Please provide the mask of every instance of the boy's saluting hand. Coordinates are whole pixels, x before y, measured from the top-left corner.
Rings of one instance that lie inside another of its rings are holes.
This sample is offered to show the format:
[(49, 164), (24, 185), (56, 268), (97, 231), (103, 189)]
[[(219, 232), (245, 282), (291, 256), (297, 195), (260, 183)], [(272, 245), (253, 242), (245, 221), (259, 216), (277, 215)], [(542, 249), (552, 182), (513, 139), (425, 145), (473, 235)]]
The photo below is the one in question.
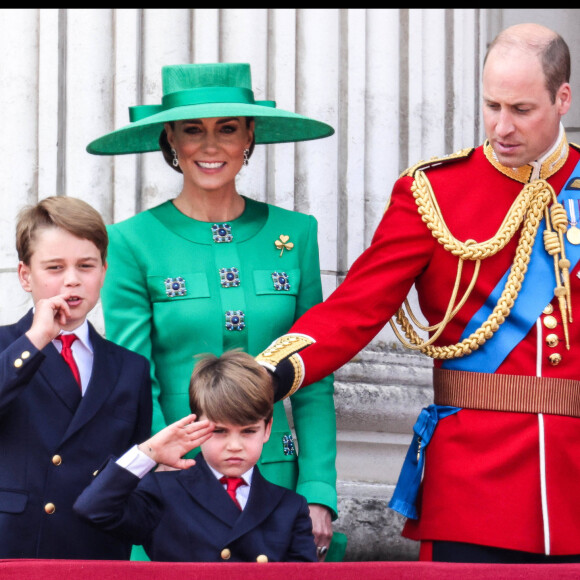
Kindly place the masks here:
[(138, 448), (157, 463), (178, 469), (187, 469), (195, 465), (195, 460), (183, 458), (188, 452), (204, 443), (212, 434), (215, 427), (214, 423), (207, 420), (195, 421), (196, 415), (190, 414), (160, 431), (149, 439), (139, 445)]

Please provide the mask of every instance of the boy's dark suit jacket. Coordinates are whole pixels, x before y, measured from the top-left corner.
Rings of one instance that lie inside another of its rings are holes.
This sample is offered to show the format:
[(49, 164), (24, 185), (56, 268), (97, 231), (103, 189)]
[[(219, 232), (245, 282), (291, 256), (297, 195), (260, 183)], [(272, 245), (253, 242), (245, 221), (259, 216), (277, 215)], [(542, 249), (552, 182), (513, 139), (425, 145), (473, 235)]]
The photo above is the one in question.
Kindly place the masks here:
[(122, 453), (128, 446), (149, 438), (152, 412), (149, 365), (145, 358), (105, 340), (90, 326), (90, 336), (94, 350), (94, 361), (91, 381), (83, 398), (69, 368), (52, 343), (39, 352), (24, 334), (32, 325), (32, 310), (16, 324), (0, 327), (0, 558), (128, 559), (131, 546), (95, 528), (73, 512), (73, 503), (81, 492), (93, 479), (93, 474), (111, 453)]
[(255, 561), (260, 555), (267, 556), (268, 561), (316, 561), (316, 553), (308, 507), (304, 498), (294, 492), (266, 481), (256, 467), (253, 474), (249, 497), (245, 508), (241, 513), (210, 469), (200, 453), (196, 458), (196, 465), (186, 470), (149, 473), (141, 480), (111, 460), (75, 503), (75, 510), (104, 529), (117, 534), (124, 540), (143, 545), (150, 559), (160, 561), (225, 561), (238, 562)]

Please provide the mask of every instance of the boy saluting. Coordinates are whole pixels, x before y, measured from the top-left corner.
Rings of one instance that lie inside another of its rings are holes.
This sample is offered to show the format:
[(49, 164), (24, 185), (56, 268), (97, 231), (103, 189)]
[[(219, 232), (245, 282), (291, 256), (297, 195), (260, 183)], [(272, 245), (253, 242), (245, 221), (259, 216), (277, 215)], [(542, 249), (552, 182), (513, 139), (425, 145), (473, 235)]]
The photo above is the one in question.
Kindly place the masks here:
[[(75, 503), (75, 510), (95, 524), (127, 541), (143, 545), (152, 561), (318, 561), (306, 499), (294, 492), (266, 481), (255, 466), (272, 429), (273, 393), (266, 372), (250, 355), (232, 350), (219, 357), (209, 355), (196, 365), (190, 382), (190, 404), (193, 414), (167, 427), (137, 447), (131, 449), (116, 462), (111, 460)], [(180, 470), (148, 473), (158, 462)], [(184, 455), (201, 444), (201, 452), (195, 459), (181, 459)]]

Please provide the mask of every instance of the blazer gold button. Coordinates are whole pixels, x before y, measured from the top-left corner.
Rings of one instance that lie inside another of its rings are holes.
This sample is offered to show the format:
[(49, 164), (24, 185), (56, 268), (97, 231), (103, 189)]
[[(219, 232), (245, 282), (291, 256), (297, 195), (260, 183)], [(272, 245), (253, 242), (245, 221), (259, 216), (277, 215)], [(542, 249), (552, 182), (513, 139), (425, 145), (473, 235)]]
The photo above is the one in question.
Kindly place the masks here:
[(552, 333), (546, 336), (546, 342), (549, 347), (555, 347), (559, 344), (559, 340), (557, 335)]
[(52, 463), (56, 466), (60, 465), (62, 463), (62, 459), (60, 455), (57, 454), (52, 457)]
[(543, 321), (544, 325), (549, 329), (553, 329), (556, 328), (557, 324), (557, 319), (553, 316), (549, 315), (545, 317)]
[(553, 313), (553, 305), (551, 304), (549, 304), (544, 308), (543, 313), (544, 314), (548, 315)]
[(221, 558), (224, 560), (229, 560), (231, 556), (231, 552), (228, 548), (224, 548), (221, 552)]
[(46, 513), (49, 514), (53, 514), (55, 511), (55, 506), (54, 504), (49, 502), (44, 507)]
[(30, 357), (30, 353), (29, 351), (25, 351), (21, 354), (21, 358), (25, 360), (26, 359)]
[(549, 356), (550, 365), (554, 366), (559, 365), (562, 359), (562, 355), (558, 353), (554, 353)]
[(257, 556), (256, 561), (258, 563), (266, 563), (268, 562), (268, 558), (267, 556), (262, 554)]
[(21, 358), (19, 358), (14, 361), (14, 367), (19, 368), (23, 365), (23, 362)]

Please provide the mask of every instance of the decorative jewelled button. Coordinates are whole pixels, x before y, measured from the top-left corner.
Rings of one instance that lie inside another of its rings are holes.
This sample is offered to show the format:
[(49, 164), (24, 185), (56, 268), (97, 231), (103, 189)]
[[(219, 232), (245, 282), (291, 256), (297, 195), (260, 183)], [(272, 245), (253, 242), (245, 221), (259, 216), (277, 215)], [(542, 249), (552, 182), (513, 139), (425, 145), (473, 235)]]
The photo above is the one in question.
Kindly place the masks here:
[(186, 295), (187, 292), (185, 284), (185, 280), (181, 276), (174, 278), (168, 278), (164, 281), (166, 294), (169, 297), (182, 296)]
[(274, 288), (278, 291), (286, 291), (290, 290), (289, 278), (285, 272), (276, 272), (278, 271), (272, 273), (272, 279), (274, 284)]
[(245, 316), (243, 312), (244, 311), (237, 310), (233, 311), (226, 311), (225, 316), (226, 320), (225, 325), (226, 329), (232, 331), (240, 331), (245, 328), (245, 324), (244, 320)]
[(287, 435), (284, 435), (282, 439), (283, 445), (283, 451), (284, 455), (294, 455), (295, 453), (295, 446), (293, 440), (293, 438), (291, 434)]
[(231, 226), (226, 223), (222, 224), (213, 224), (211, 227), (214, 242), (219, 243), (228, 243), (232, 241), (233, 237), (231, 233)]
[(62, 461), (62, 457), (61, 456), (57, 454), (52, 457), (52, 463), (56, 466), (57, 466), (61, 465)]
[(257, 556), (256, 561), (258, 563), (268, 563), (269, 560), (268, 559), (267, 555), (261, 554)]
[(552, 304), (549, 304), (544, 308), (543, 313), (544, 314), (548, 315), (552, 314), (554, 309)]
[(233, 267), (234, 268), (221, 268), (219, 271), (220, 276), (221, 286), (225, 288), (240, 286), (239, 271), (237, 268)]
[(221, 552), (220, 557), (221, 555), (222, 560), (229, 560), (231, 557), (231, 552), (228, 548), (224, 548)]
[(562, 355), (558, 353), (551, 353), (553, 354), (549, 355), (549, 360), (551, 365), (554, 366), (559, 365), (562, 360)]
[(556, 328), (557, 324), (557, 319), (553, 316), (549, 315), (545, 317), (543, 321), (544, 324), (547, 328), (552, 329)]
[(559, 344), (559, 340), (557, 335), (552, 333), (546, 336), (546, 342), (549, 347), (555, 347)]

